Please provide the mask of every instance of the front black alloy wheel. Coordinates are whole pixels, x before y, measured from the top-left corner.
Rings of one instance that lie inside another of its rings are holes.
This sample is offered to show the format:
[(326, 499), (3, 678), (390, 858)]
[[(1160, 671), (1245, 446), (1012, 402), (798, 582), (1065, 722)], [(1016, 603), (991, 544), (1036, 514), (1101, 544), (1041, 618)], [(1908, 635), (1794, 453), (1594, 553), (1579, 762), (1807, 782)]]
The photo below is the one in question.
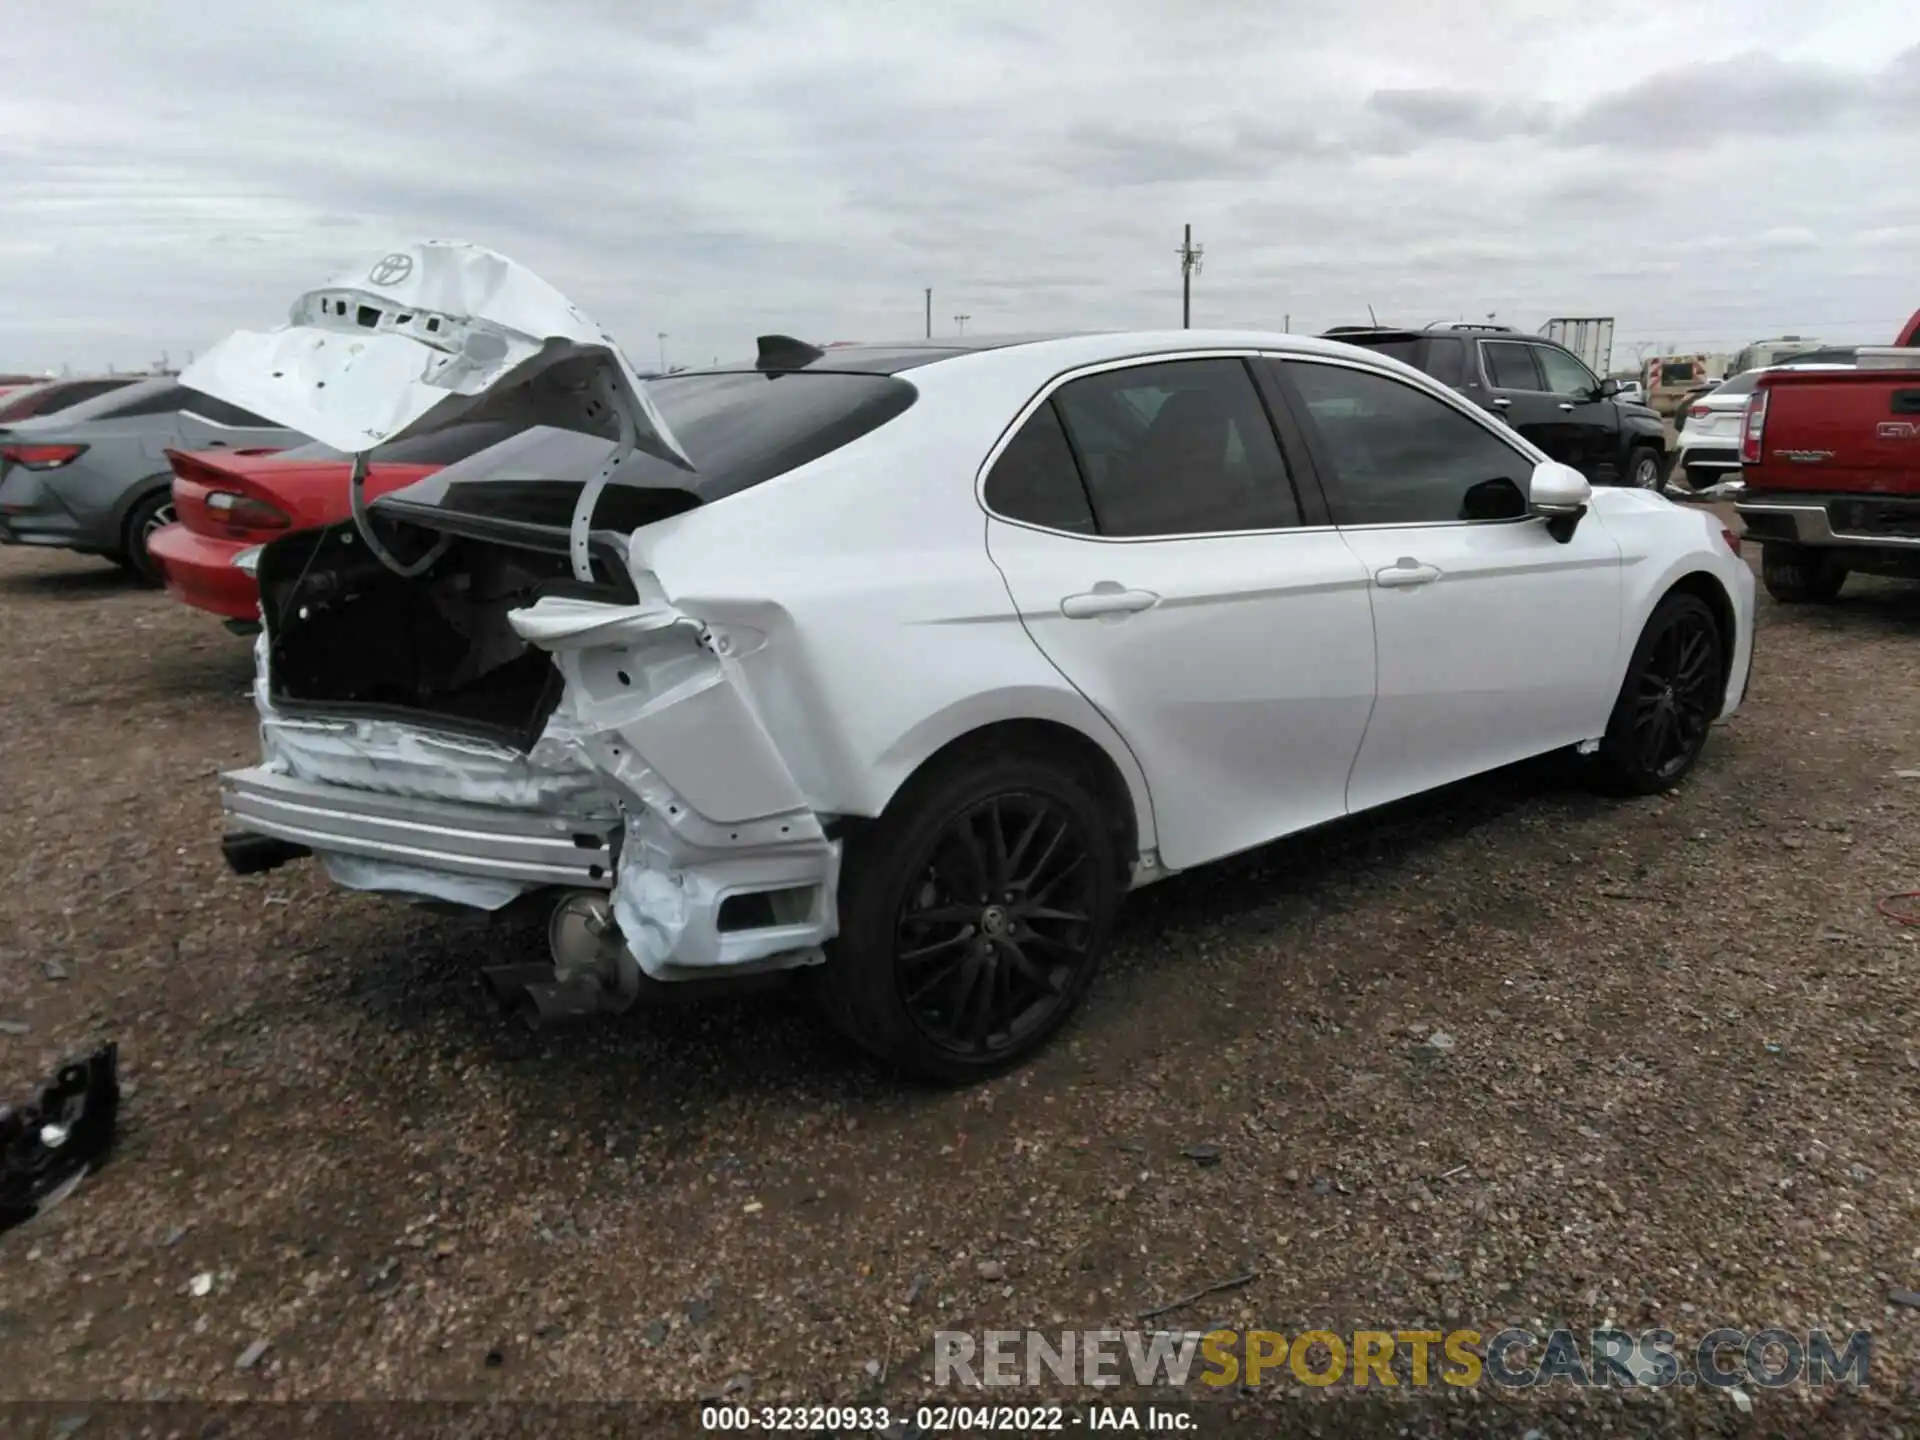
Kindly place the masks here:
[(1723, 700), (1726, 678), (1724, 641), (1712, 609), (1696, 595), (1680, 593), (1667, 596), (1655, 609), (1637, 645), (1595, 763), (1601, 787), (1618, 794), (1650, 794), (1676, 784), (1696, 763)]
[(984, 754), (921, 780), (845, 847), (840, 892), (840, 931), (820, 979), (829, 1013), (855, 1041), (898, 1068), (931, 1079), (955, 1082), (994, 1073), (1035, 1052), (1065, 1022), (1088, 992), (1121, 897), (1115, 833), (1085, 779), (1051, 760)]

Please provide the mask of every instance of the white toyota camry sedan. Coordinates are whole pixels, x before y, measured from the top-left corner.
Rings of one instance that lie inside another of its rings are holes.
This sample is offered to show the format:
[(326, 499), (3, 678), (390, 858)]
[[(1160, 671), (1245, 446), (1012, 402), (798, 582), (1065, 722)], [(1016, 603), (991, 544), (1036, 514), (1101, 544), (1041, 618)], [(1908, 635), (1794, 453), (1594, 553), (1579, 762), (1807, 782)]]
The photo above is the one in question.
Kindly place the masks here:
[(532, 1021), (627, 1006), (650, 986), (802, 968), (849, 1035), (902, 1069), (951, 1081), (994, 1071), (1043, 1045), (1086, 995), (1125, 892), (1176, 872), (1533, 755), (1573, 748), (1608, 792), (1645, 794), (1679, 782), (1743, 694), (1750, 661), (1755, 587), (1736, 540), (1712, 515), (1637, 489), (1598, 489), (1417, 370), (1361, 349), (1283, 334), (1189, 331), (827, 347), (769, 335), (744, 363), (640, 381), (613, 342), (545, 282), (488, 250), (435, 242), (397, 251), (298, 299), (287, 325), (229, 337), (184, 382), (353, 454), (474, 416), (514, 420), (513, 438), (369, 505), (354, 486), (353, 520), (247, 554), (263, 595), (256, 683), (262, 763), (222, 776), (229, 863), (247, 873), (312, 854), (341, 886), (466, 907), (550, 906), (549, 956), (487, 972)]

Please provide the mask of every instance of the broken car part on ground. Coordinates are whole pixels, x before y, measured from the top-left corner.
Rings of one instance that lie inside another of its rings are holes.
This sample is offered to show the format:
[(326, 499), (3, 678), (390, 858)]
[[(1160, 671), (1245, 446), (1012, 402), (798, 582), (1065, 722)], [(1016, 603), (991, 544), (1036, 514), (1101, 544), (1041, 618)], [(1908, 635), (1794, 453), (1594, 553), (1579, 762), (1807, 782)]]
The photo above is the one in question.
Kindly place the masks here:
[(105, 1162), (114, 1140), (119, 1100), (116, 1045), (110, 1044), (81, 1059), (64, 1065), (33, 1103), (20, 1110), (0, 1106), (0, 1231), (19, 1225), (61, 1199), (88, 1174)]

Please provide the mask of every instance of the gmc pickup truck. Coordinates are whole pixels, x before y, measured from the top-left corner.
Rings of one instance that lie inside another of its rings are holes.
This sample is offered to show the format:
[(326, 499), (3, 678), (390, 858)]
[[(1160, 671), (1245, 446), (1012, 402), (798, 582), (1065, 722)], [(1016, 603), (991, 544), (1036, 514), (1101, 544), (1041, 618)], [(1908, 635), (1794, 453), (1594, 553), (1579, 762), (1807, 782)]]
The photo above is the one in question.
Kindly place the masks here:
[(1759, 377), (1742, 419), (1740, 456), (1744, 486), (1736, 507), (1748, 537), (1762, 544), (1762, 583), (1775, 600), (1791, 603), (1827, 601), (1836, 597), (1851, 572), (1920, 580), (1920, 347), (1920, 312), (1915, 313), (1891, 348), (1861, 347), (1853, 371), (1783, 370)]

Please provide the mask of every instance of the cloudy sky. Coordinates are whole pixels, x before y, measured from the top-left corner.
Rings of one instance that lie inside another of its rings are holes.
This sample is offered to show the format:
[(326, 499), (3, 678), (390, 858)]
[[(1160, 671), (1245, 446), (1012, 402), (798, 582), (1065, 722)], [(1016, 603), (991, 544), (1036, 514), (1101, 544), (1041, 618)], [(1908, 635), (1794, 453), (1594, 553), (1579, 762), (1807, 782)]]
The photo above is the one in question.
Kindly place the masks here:
[(1205, 246), (1194, 323), (1315, 329), (1376, 314), (1408, 323), (1487, 315), (1535, 329), (1550, 315), (1615, 314), (1624, 364), (1634, 343), (1717, 349), (1784, 332), (1886, 343), (1920, 297), (1920, 12), (1911, 0), (1576, 0), (547, 0), (299, 0), (13, 5), (0, 25), (0, 369), (176, 362), (235, 327), (275, 324), (294, 295), (406, 238), (462, 238), (491, 246), (538, 270), (619, 337), (637, 362), (699, 363), (745, 352), (764, 330), (826, 340), (918, 335), (930, 285), (936, 332), (1006, 330), (1177, 325), (1181, 224)]

